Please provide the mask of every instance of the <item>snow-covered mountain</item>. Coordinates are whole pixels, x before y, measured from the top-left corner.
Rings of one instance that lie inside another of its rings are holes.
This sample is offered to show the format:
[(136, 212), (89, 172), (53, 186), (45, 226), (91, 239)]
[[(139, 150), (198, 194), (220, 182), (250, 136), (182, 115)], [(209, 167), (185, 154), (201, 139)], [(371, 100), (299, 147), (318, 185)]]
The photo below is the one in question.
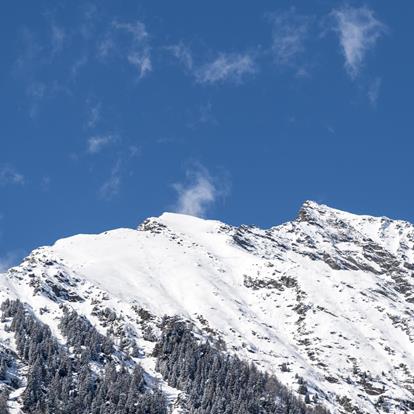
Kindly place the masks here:
[[(400, 413), (414, 411), (414, 226), (408, 222), (350, 214), (308, 201), (304, 203), (295, 220), (269, 229), (247, 226), (235, 227), (216, 221), (169, 213), (145, 220), (137, 229), (118, 229), (97, 235), (78, 235), (60, 240), (53, 245), (34, 250), (21, 264), (0, 276), (0, 302), (17, 298), (28, 306), (38, 319), (50, 327), (53, 336), (64, 347), (67, 341), (59, 324), (68, 307), (87, 318), (101, 334), (111, 336), (119, 353), (124, 349), (123, 341), (136, 341), (140, 352), (134, 358), (141, 364), (150, 380), (159, 382), (174, 412), (186, 412), (180, 405), (186, 393), (169, 386), (159, 371), (153, 347), (162, 335), (163, 316), (179, 316), (182, 320), (191, 322), (192, 329), (201, 341), (208, 339), (220, 352), (238, 356), (242, 360), (254, 363), (261, 371), (274, 375), (310, 407), (321, 403), (333, 413)], [(9, 397), (10, 412), (19, 412), (21, 403), (19, 395), (24, 391), (25, 363), (17, 358), (14, 372), (23, 379)], [(16, 352), (16, 345), (6, 317), (0, 324), (0, 349)]]

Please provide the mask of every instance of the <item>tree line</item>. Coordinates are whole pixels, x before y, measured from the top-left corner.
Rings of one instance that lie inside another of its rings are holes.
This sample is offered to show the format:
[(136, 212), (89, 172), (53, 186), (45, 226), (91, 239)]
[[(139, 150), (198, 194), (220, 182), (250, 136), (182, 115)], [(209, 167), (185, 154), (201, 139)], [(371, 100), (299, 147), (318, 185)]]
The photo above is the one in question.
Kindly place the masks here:
[[(49, 327), (38, 320), (29, 309), (18, 300), (14, 301), (6, 300), (1, 306), (4, 319), (11, 318), (10, 330), (14, 332), (18, 356), (28, 365), (27, 384), (22, 396), (23, 412), (33, 414), (155, 414), (167, 414), (165, 395), (160, 390), (150, 387), (146, 380), (146, 375), (141, 366), (137, 364), (131, 369), (126, 362), (114, 359), (114, 344), (110, 339), (101, 334), (84, 318), (73, 311), (65, 310), (59, 327), (67, 340), (68, 347), (61, 345), (53, 336)], [(91, 368), (92, 361), (98, 363), (102, 374)], [(7, 404), (3, 402), (3, 410), (7, 414)]]
[(154, 355), (157, 359), (157, 368), (169, 385), (184, 391), (186, 395), (186, 402), (189, 412), (195, 414), (328, 414), (327, 410), (319, 406), (310, 406), (295, 396), (273, 376), (259, 371), (254, 364), (250, 364), (241, 360), (236, 356), (225, 354), (215, 348), (207, 341), (200, 341), (195, 337), (191, 326), (175, 318), (165, 319), (162, 337), (154, 349)]
[[(7, 414), (8, 391), (21, 385), (11, 381), (10, 371), (15, 364), (15, 358), (19, 358), (27, 367), (26, 387), (21, 396), (23, 412), (31, 414), (168, 414), (166, 396), (148, 380), (149, 376), (128, 352), (116, 346), (111, 338), (98, 332), (88, 319), (67, 308), (63, 308), (63, 315), (58, 326), (66, 341), (65, 345), (60, 344), (53, 335), (49, 327), (37, 319), (29, 307), (18, 300), (6, 300), (1, 306), (2, 320), (8, 322), (8, 329), (14, 333), (17, 355), (8, 354), (0, 351), (0, 414)], [(197, 339), (191, 325), (178, 319), (165, 317), (161, 325), (162, 333), (155, 346), (153, 355), (156, 359), (156, 368), (170, 386), (183, 391), (183, 408), (192, 414), (328, 414), (324, 408), (297, 397), (273, 376), (258, 370), (256, 366), (219, 350), (208, 341)]]

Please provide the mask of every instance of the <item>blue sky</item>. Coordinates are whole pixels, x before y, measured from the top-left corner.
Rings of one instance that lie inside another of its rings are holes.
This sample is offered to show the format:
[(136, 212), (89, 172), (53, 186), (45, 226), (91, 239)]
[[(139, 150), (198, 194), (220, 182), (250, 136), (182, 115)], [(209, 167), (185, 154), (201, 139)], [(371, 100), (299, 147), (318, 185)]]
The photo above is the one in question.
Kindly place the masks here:
[(36, 247), (76, 233), (98, 232), (117, 227), (134, 227), (145, 218), (169, 210), (219, 219), (232, 224), (251, 223), (267, 227), (294, 218), (303, 200), (310, 199), (353, 212), (387, 216), (413, 221), (413, 88), (414, 58), (412, 50), (414, 2), (402, 0), (397, 7), (388, 1), (347, 2), (337, 1), (211, 1), (207, 2), (115, 1), (48, 1), (30, 2), (18, 0), (3, 4), (1, 16), (0, 173), (0, 268), (8, 266)]

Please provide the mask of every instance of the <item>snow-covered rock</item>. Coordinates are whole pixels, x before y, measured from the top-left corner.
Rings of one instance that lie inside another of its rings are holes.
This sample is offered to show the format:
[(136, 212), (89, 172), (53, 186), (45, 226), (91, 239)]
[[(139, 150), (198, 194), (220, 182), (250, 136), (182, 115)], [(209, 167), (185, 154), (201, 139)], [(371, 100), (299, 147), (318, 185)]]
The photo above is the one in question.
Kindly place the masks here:
[[(150, 335), (157, 336), (157, 321), (164, 315), (177, 315), (190, 320), (204, 333), (225, 344), (228, 351), (256, 364), (260, 369), (275, 374), (283, 383), (297, 391), (303, 377), (311, 397), (316, 394), (333, 413), (355, 412), (368, 413), (403, 412), (400, 407), (414, 402), (414, 225), (403, 221), (355, 215), (309, 201), (304, 203), (295, 220), (269, 229), (247, 226), (234, 227), (215, 221), (169, 213), (145, 220), (137, 229), (118, 229), (95, 235), (79, 235), (59, 240), (53, 245), (34, 250), (21, 264), (0, 277), (0, 299), (17, 298), (30, 304), (40, 319), (49, 325), (57, 339), (64, 342), (57, 326), (62, 313), (60, 304), (66, 304), (88, 317), (102, 332), (106, 332), (105, 308), (113, 310), (120, 328), (137, 338), (144, 351), (142, 366), (156, 377), (155, 363), (150, 356), (153, 344)], [(177, 399), (178, 391), (170, 389), (168, 394)]]

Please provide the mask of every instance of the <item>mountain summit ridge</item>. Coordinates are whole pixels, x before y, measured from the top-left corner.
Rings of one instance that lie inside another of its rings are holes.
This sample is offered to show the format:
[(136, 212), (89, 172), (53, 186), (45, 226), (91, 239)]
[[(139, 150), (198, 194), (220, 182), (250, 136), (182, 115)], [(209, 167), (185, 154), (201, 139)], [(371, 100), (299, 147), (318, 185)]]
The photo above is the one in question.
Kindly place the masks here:
[[(99, 309), (109, 309), (120, 317), (119, 326), (143, 344), (142, 365), (154, 376), (158, 375), (151, 355), (153, 344), (148, 338), (147, 327), (158, 337), (162, 316), (179, 317), (193, 324), (199, 335), (208, 336), (228, 352), (256, 365), (259, 369), (275, 375), (296, 393), (319, 401), (334, 413), (358, 412), (363, 413), (403, 412), (410, 407), (414, 410), (414, 226), (407, 222), (380, 217), (359, 216), (310, 201), (303, 204), (295, 220), (266, 229), (248, 225), (232, 226), (221, 222), (172, 213), (146, 219), (135, 229), (118, 229), (95, 235), (79, 235), (59, 240), (53, 245), (36, 249), (19, 265), (1, 277), (0, 301), (15, 297), (29, 305), (40, 320), (48, 324), (56, 337), (62, 339), (57, 325), (62, 316), (61, 306), (68, 306), (87, 318), (105, 335), (105, 324), (96, 316)], [(137, 323), (137, 309), (149, 319)], [(179, 391), (170, 390), (173, 400)]]

